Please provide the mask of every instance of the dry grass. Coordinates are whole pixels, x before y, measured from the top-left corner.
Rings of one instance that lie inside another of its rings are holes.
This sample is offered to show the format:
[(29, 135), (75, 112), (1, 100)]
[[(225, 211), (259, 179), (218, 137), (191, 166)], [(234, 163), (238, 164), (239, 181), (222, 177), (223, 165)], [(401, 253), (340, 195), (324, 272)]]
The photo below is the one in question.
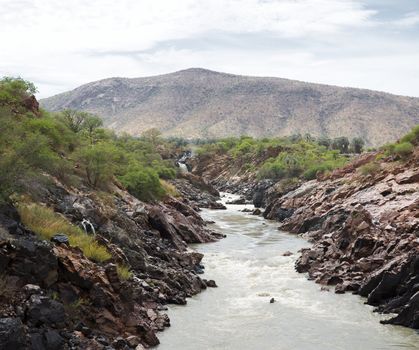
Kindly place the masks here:
[(99, 262), (105, 261), (111, 258), (111, 255), (105, 247), (96, 242), (95, 238), (87, 235), (78, 227), (73, 225), (64, 217), (56, 213), (51, 209), (33, 203), (31, 204), (22, 204), (18, 206), (18, 210), (24, 225), (38, 235), (41, 239), (50, 240), (52, 236), (58, 233), (62, 233), (68, 236), (71, 246), (79, 247), (87, 258)]
[(373, 175), (377, 173), (381, 170), (381, 167), (379, 163), (374, 162), (370, 162), (365, 164), (360, 167), (359, 166), (359, 171), (363, 176)]
[(126, 280), (130, 279), (133, 275), (133, 273), (131, 272), (129, 267), (125, 265), (117, 264), (117, 272), (120, 279), (121, 280)]
[(175, 186), (164, 180), (160, 179), (160, 183), (166, 194), (175, 197), (180, 197), (180, 193), (179, 192), (176, 188)]

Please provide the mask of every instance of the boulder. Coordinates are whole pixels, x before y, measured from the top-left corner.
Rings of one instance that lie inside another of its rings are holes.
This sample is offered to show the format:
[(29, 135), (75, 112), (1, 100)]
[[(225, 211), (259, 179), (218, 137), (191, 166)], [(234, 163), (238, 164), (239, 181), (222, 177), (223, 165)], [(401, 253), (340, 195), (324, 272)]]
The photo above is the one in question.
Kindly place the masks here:
[(52, 242), (60, 244), (64, 244), (69, 245), (69, 239), (67, 235), (63, 234), (55, 234), (51, 239)]
[(205, 283), (207, 287), (214, 288), (218, 287), (215, 281), (213, 280), (204, 280)]
[(274, 214), (270, 214), (274, 216), (275, 220), (281, 222), (291, 217), (294, 211), (294, 209), (288, 208), (277, 208)]
[(60, 326), (66, 321), (66, 317), (64, 308), (63, 304), (60, 303), (47, 297), (33, 294), (30, 298), (28, 302), (27, 315), (28, 322), (34, 326), (38, 327), (43, 325), (48, 326)]
[(241, 205), (246, 204), (246, 199), (243, 197), (242, 197), (229, 201), (227, 201), (226, 204), (231, 205)]
[(58, 278), (58, 263), (56, 258), (51, 249), (51, 245), (45, 241), (39, 241), (33, 238), (24, 238), (13, 241), (13, 245), (9, 245), (7, 248), (7, 255), (9, 256), (10, 260), (8, 264), (8, 273), (15, 276), (18, 276), (24, 284), (38, 284), (42, 287), (48, 287), (54, 284)]
[(21, 320), (18, 318), (0, 318), (0, 349), (5, 350), (20, 350), (27, 349), (27, 338), (24, 327)]
[(47, 330), (44, 334), (44, 340), (45, 346), (47, 350), (59, 350), (63, 349), (63, 346), (65, 342), (64, 338), (61, 336), (57, 330)]

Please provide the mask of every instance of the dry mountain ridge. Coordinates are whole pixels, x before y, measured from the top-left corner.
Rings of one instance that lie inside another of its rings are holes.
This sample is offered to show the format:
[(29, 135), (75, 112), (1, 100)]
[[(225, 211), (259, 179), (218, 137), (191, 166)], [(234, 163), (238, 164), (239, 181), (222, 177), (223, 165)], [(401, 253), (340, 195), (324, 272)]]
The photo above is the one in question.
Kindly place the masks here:
[(199, 138), (248, 135), (259, 137), (309, 133), (316, 136), (346, 136), (351, 137), (360, 136), (373, 145), (378, 145), (398, 138), (419, 122), (419, 98), (399, 96), (386, 93), (362, 89), (337, 87), (278, 78), (243, 76), (216, 72), (198, 68), (193, 68), (163, 75), (140, 78), (110, 78), (86, 84), (67, 92), (41, 100), (41, 105), (48, 110), (55, 111), (67, 108), (83, 110), (99, 114), (105, 120), (105, 125), (119, 132), (126, 132), (136, 135), (152, 127), (159, 128), (166, 135)]

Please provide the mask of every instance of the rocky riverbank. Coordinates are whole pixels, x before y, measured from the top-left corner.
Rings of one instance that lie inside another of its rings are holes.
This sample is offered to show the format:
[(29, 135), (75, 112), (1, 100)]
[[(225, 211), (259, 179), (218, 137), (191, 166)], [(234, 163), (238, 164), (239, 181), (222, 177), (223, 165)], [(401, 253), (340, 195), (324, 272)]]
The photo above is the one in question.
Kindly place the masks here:
[[(32, 195), (37, 198), (37, 204), (50, 208), (77, 226), (85, 219), (91, 223), (96, 233), (95, 239), (110, 252), (112, 257), (101, 264), (85, 257), (81, 250), (70, 245), (65, 235), (57, 235), (51, 242), (40, 240), (36, 234), (23, 225), (16, 209), (12, 206), (3, 206), (0, 211), (0, 349), (140, 349), (156, 346), (159, 342), (156, 333), (169, 326), (170, 322), (164, 311), (167, 303), (185, 304), (187, 298), (208, 287), (215, 286), (214, 282), (199, 278), (204, 268), (201, 264), (202, 254), (188, 251), (187, 243), (202, 243), (216, 240), (222, 236), (205, 228), (205, 223), (187, 199), (170, 197), (159, 203), (149, 204), (140, 201), (115, 185), (111, 190), (105, 193), (82, 188), (69, 187), (54, 179), (54, 186), (34, 188)], [(131, 272), (122, 278), (117, 266), (127, 266)]]
[(307, 273), (310, 279), (325, 285), (335, 286), (336, 293), (353, 292), (366, 297), (367, 303), (375, 306), (379, 312), (397, 314), (386, 322), (419, 329), (419, 150), (417, 146), (410, 156), (401, 160), (391, 156), (383, 157), (382, 153), (373, 152), (363, 154), (344, 167), (316, 180), (305, 182), (295, 182), (286, 186), (282, 183), (269, 180), (259, 181), (250, 170), (241, 172), (241, 168), (232, 166), (233, 162), (225, 155), (210, 166), (203, 155), (197, 163), (191, 163), (192, 169), (219, 189), (241, 194), (244, 200), (252, 200), (256, 206), (266, 207), (264, 214), (265, 218), (281, 222), (279, 229), (302, 235), (313, 243), (312, 248), (303, 250), (295, 266), (298, 272)]
[(348, 291), (365, 296), (368, 304), (377, 306), (377, 310), (387, 313), (397, 313), (387, 322), (419, 329), (419, 172), (418, 151), (407, 162), (395, 162), (390, 157), (379, 162), (374, 171), (369, 174), (362, 174), (362, 167), (375, 161), (376, 153), (365, 154), (346, 167), (335, 172), (326, 178), (305, 183), (297, 189), (284, 194), (277, 194), (275, 187), (270, 188), (267, 193), (268, 203), (264, 216), (281, 222), (281, 229), (302, 235), (314, 243), (312, 247), (303, 251), (296, 265), (297, 271), (308, 272), (309, 277), (319, 283), (336, 286), (336, 294)]

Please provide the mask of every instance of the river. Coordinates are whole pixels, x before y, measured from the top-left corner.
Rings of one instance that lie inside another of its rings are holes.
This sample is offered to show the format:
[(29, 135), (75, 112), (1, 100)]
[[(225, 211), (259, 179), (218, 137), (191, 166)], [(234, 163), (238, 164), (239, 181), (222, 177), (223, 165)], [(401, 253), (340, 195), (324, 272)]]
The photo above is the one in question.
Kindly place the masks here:
[[(225, 239), (213, 243), (193, 246), (196, 250), (205, 254), (203, 262), (206, 268), (203, 277), (216, 280), (218, 288), (208, 289), (188, 300), (188, 306), (170, 306), (169, 311), (172, 327), (158, 335), (161, 341), (158, 350), (314, 350), (354, 350), (419, 349), (419, 333), (413, 330), (378, 323), (384, 316), (372, 312), (372, 307), (364, 304), (364, 299), (351, 294), (338, 295), (331, 291), (320, 291), (320, 285), (308, 280), (304, 274), (299, 274), (293, 269), (298, 250), (309, 245), (305, 240), (277, 229), (277, 223), (238, 211), (244, 208), (254, 208), (249, 205), (227, 205), (228, 210), (202, 210), (203, 219), (214, 221), (212, 228), (227, 235)], [(286, 251), (294, 252), (292, 256), (281, 256)], [(275, 297), (276, 303), (268, 302)]]

